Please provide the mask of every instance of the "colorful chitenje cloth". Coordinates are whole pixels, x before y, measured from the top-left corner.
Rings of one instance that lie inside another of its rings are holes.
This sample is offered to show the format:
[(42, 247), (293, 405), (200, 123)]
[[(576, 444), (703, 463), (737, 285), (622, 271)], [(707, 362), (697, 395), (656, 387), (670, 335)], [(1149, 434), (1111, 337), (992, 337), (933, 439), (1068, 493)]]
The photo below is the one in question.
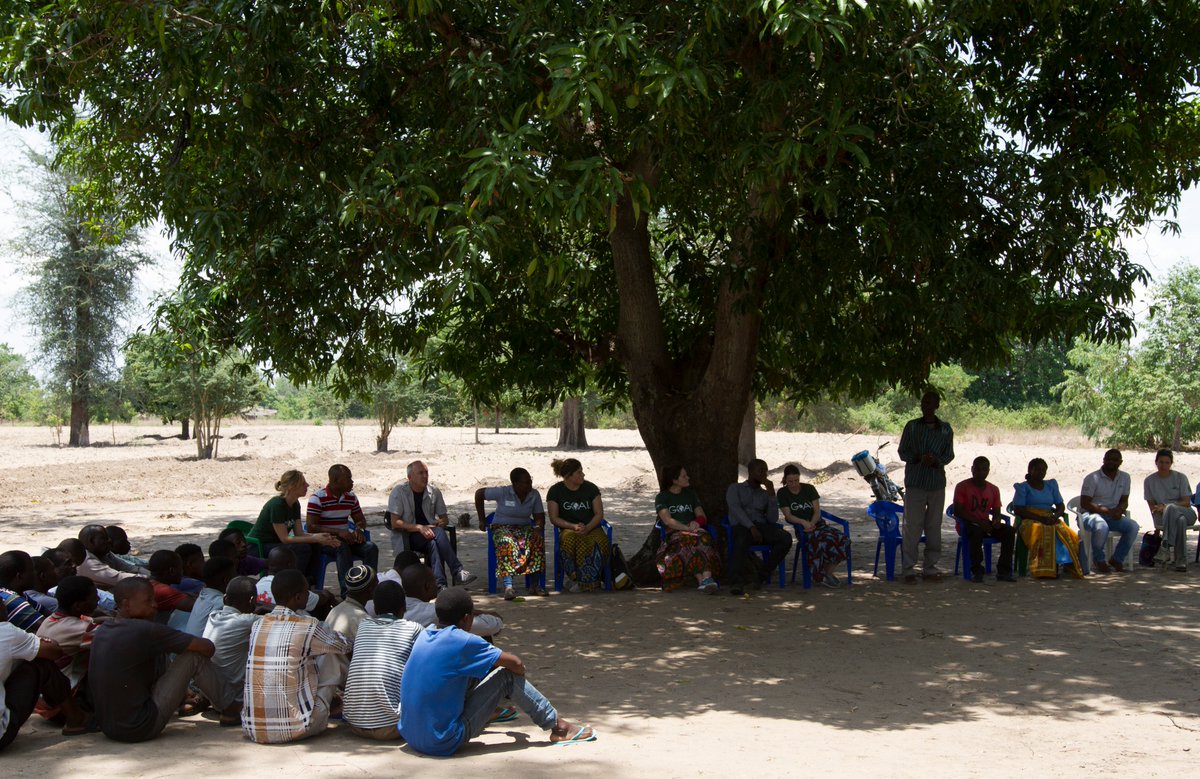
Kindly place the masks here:
[(529, 574), (543, 571), (545, 567), (544, 536), (541, 528), (531, 525), (522, 526), (492, 524), (492, 532), (496, 558), (496, 576), (501, 577)]
[[(1056, 551), (1056, 538), (1071, 560), (1063, 564), (1075, 578), (1085, 578), (1078, 556), (1079, 538), (1062, 520), (1050, 526), (1037, 520), (1025, 519), (1018, 525), (1018, 531), (1028, 550), (1028, 568), (1030, 575), (1036, 578), (1056, 578), (1058, 574), (1058, 561)], [(1027, 509), (1039, 517), (1050, 517), (1052, 512), (1039, 509)]]
[(681, 531), (667, 530), (665, 541), (659, 550), (657, 568), (663, 580), (663, 591), (671, 591), (689, 584), (694, 586), (696, 577), (708, 570), (714, 578), (720, 576), (720, 558), (707, 531)]
[(610, 548), (607, 535), (602, 527), (597, 527), (586, 533), (577, 533), (571, 530), (560, 530), (563, 568), (566, 578), (578, 584), (581, 590), (594, 590), (601, 586), (603, 577), (604, 565), (610, 554)]

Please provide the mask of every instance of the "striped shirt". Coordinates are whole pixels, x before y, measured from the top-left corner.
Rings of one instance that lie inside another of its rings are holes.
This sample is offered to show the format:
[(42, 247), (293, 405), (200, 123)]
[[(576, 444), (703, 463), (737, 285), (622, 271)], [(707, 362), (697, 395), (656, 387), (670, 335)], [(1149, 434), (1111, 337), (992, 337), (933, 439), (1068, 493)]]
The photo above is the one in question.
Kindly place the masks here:
[(359, 626), (349, 670), (344, 699), (344, 718), (353, 726), (363, 729), (372, 729), (398, 726), (400, 714), (400, 692), (403, 670), (415, 641), (425, 628), (414, 622), (386, 615), (364, 620)]
[[(938, 418), (932, 425), (924, 423), (923, 418), (917, 418), (907, 423), (902, 433), (897, 453), (905, 463), (905, 487), (928, 490), (945, 489), (947, 482), (944, 466), (954, 459), (952, 426)], [(922, 461), (923, 454), (932, 454), (936, 460), (936, 465), (928, 465)]]
[(351, 649), (345, 638), (314, 618), (301, 616), (283, 606), (276, 606), (274, 610), (256, 623), (251, 630), (249, 655), (247, 661), (242, 714), (244, 735), (255, 743), (280, 743), (297, 740), (306, 734), (316, 705), (317, 677), (317, 658), (326, 655), (345, 655)]
[(306, 523), (309, 533), (338, 530), (349, 530), (352, 524), (351, 515), (361, 511), (359, 501), (352, 490), (339, 496), (334, 496), (329, 493), (329, 488), (325, 487), (316, 491), (310, 496), (307, 507)]
[(94, 630), (99, 626), (89, 615), (73, 616), (60, 611), (47, 618), (37, 630), (38, 637), (55, 641), (63, 651), (63, 656), (56, 661), (56, 665), (70, 681), (73, 689), (86, 676)]
[(0, 597), (7, 608), (7, 622), (29, 633), (36, 633), (46, 617), (31, 600), (22, 594), (6, 588), (0, 588)]

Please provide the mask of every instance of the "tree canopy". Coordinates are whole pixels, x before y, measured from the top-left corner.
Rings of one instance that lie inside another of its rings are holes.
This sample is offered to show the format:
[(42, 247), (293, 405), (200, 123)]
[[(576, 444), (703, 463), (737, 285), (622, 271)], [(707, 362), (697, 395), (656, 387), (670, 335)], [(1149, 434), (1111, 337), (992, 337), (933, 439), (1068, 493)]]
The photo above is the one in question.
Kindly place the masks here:
[(805, 398), (836, 391), (868, 393), (886, 382), (920, 386), (939, 362), (980, 369), (1004, 360), (1012, 343), (1074, 336), (1121, 340), (1131, 332), (1131, 288), (1146, 277), (1120, 246), (1121, 232), (1145, 224), (1195, 181), (1200, 150), (1196, 97), (1200, 20), (1192, 2), (811, 2), (720, 0), (662, 3), (310, 0), (283, 5), (225, 0), (178, 5), (160, 0), (62, 0), (3, 20), (3, 111), (18, 122), (47, 124), (78, 162), (137, 194), (144, 214), (161, 213), (190, 257), (185, 281), (206, 288), (227, 336), (298, 380), (317, 378), (335, 364), (353, 381), (384, 378), (435, 335), (453, 345), (444, 356), (480, 397), (496, 379), (554, 397), (573, 394), (589, 370), (627, 391), (655, 465), (685, 462), (710, 506), (732, 476), (738, 431), (753, 388)]

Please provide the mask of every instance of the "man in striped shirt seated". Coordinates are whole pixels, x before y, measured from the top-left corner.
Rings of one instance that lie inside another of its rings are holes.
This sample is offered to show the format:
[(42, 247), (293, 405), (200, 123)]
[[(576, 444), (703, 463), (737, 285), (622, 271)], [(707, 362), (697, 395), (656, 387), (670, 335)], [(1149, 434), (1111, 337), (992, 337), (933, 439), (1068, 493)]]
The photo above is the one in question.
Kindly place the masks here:
[(242, 725), (245, 736), (256, 743), (285, 743), (320, 734), (326, 729), (335, 693), (343, 684), (346, 676), (346, 657), (351, 648), (343, 636), (314, 618), (296, 614), (308, 600), (308, 583), (303, 573), (295, 569), (278, 571), (272, 582), (272, 595), (277, 607), (252, 627), (243, 698)]
[(404, 668), (414, 643), (425, 628), (404, 618), (406, 609), (405, 590), (395, 581), (382, 581), (374, 591), (374, 603), (377, 616), (365, 619), (359, 624), (347, 680), (344, 703), (344, 716), (354, 734), (374, 740), (397, 740), (401, 737), (398, 728), (400, 716), (400, 689)]
[(366, 527), (366, 520), (353, 489), (354, 482), (349, 468), (341, 464), (335, 464), (329, 468), (327, 486), (314, 492), (307, 504), (306, 526), (309, 533), (326, 532), (337, 537), (342, 543), (336, 550), (336, 564), (341, 597), (345, 599), (347, 592), (345, 578), (356, 557), (368, 565), (374, 570), (378, 569), (378, 547), (365, 539), (362, 529)]

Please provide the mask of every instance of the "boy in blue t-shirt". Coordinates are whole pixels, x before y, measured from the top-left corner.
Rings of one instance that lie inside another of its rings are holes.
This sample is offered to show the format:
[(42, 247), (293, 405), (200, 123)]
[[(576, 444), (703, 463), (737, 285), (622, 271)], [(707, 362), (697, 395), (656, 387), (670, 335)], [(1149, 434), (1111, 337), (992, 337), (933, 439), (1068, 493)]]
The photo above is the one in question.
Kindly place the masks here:
[[(473, 601), (462, 588), (447, 588), (438, 595), (435, 604), (438, 627), (427, 631), (418, 638), (410, 654), (401, 683), (399, 729), (408, 744), (419, 752), (440, 756), (453, 755), (463, 743), (481, 734), (492, 719), (500, 700), (509, 699), (541, 728), (551, 731), (550, 740), (557, 743), (571, 743), (596, 740), (591, 726), (573, 724), (560, 718), (552, 705), (525, 677), (526, 668), (518, 656), (501, 650), (469, 632), (474, 618)], [(472, 688), (472, 680), (482, 680)]]

